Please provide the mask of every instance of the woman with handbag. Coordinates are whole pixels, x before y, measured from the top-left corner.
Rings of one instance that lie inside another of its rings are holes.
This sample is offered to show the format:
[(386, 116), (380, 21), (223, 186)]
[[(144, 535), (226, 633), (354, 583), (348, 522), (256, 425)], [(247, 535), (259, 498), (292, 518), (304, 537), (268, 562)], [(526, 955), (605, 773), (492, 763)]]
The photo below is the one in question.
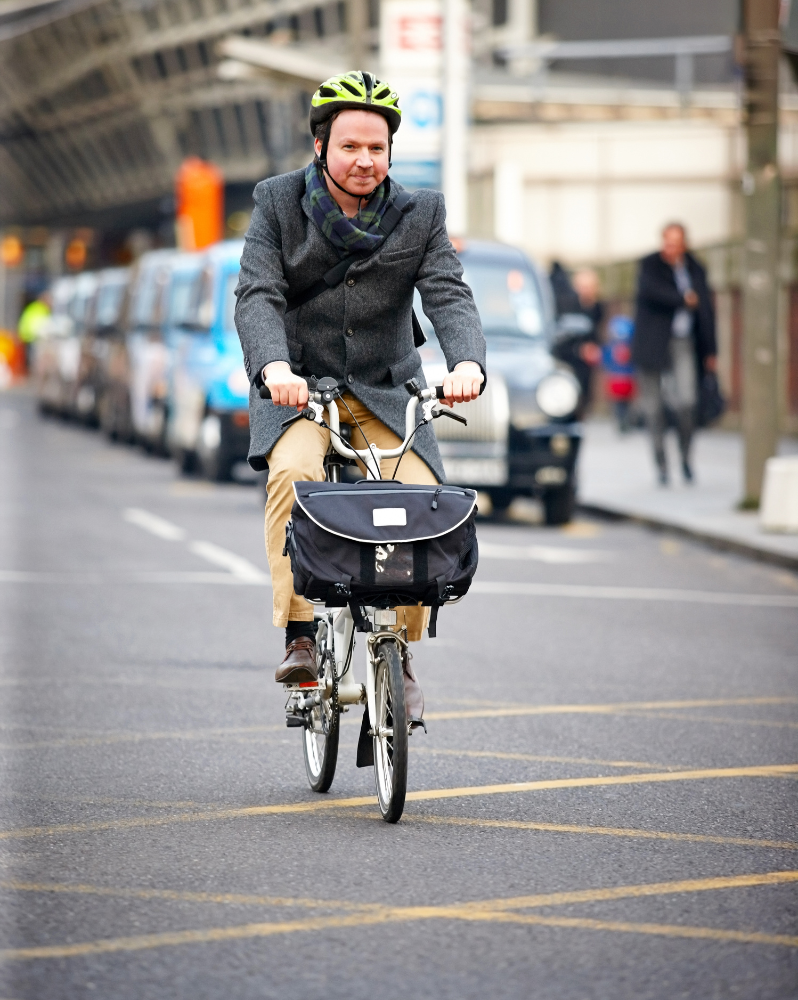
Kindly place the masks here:
[(684, 480), (693, 481), (690, 451), (695, 427), (699, 392), (705, 373), (715, 373), (717, 365), (714, 309), (705, 270), (692, 254), (687, 251), (685, 227), (678, 223), (670, 223), (663, 229), (661, 250), (642, 259), (638, 276), (637, 303), (631, 359), (638, 370), (640, 404), (650, 429), (660, 485), (667, 485), (668, 471), (664, 440), (667, 423), (666, 407), (675, 415)]

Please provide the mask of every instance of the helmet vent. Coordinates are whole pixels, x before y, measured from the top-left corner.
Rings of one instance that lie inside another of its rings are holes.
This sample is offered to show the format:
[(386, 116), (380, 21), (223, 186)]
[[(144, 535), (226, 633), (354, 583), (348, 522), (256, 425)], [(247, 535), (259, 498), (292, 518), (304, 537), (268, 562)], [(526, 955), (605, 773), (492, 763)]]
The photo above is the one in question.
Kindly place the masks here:
[(361, 93), (351, 84), (346, 80), (342, 80), (341, 83), (343, 88), (347, 90), (353, 95), (357, 97), (362, 97)]
[(374, 100), (381, 100), (389, 96), (390, 92), (389, 88), (383, 88), (374, 95)]
[(337, 97), (337, 92), (333, 89), (329, 87), (323, 86), (320, 87), (318, 92), (320, 96), (325, 97)]

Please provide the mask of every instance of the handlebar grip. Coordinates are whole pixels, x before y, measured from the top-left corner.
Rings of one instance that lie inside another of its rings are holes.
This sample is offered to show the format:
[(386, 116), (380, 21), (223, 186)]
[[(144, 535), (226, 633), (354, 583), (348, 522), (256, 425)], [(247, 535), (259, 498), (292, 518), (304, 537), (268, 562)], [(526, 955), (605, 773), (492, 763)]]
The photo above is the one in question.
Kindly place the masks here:
[(435, 387), (436, 397), (437, 400), (445, 399), (445, 395), (444, 390), (442, 385)]
[(271, 393), (268, 387), (264, 384), (259, 387), (259, 395), (261, 399), (268, 400), (272, 398)]

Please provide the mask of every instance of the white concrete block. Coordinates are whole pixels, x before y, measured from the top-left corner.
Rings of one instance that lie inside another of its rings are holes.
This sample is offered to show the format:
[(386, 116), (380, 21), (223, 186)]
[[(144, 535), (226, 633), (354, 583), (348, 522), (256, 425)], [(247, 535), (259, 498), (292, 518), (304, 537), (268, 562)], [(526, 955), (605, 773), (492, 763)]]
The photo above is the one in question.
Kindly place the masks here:
[(786, 532), (798, 532), (798, 456), (771, 457), (766, 464), (760, 508), (760, 525), (763, 531)]

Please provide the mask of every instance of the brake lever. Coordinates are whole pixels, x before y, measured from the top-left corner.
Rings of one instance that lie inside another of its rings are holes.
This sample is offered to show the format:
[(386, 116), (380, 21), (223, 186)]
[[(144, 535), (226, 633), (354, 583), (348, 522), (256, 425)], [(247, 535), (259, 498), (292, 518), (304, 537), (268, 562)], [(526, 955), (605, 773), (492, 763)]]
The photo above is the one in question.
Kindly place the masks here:
[(450, 409), (444, 409), (440, 408), (433, 414), (433, 418), (437, 418), (442, 416), (446, 416), (459, 422), (467, 426), (468, 420), (460, 414), (454, 412)]
[(307, 407), (282, 423), (281, 427), (286, 427), (303, 418), (322, 425), (323, 421), (324, 407), (320, 404), (310, 400)]

